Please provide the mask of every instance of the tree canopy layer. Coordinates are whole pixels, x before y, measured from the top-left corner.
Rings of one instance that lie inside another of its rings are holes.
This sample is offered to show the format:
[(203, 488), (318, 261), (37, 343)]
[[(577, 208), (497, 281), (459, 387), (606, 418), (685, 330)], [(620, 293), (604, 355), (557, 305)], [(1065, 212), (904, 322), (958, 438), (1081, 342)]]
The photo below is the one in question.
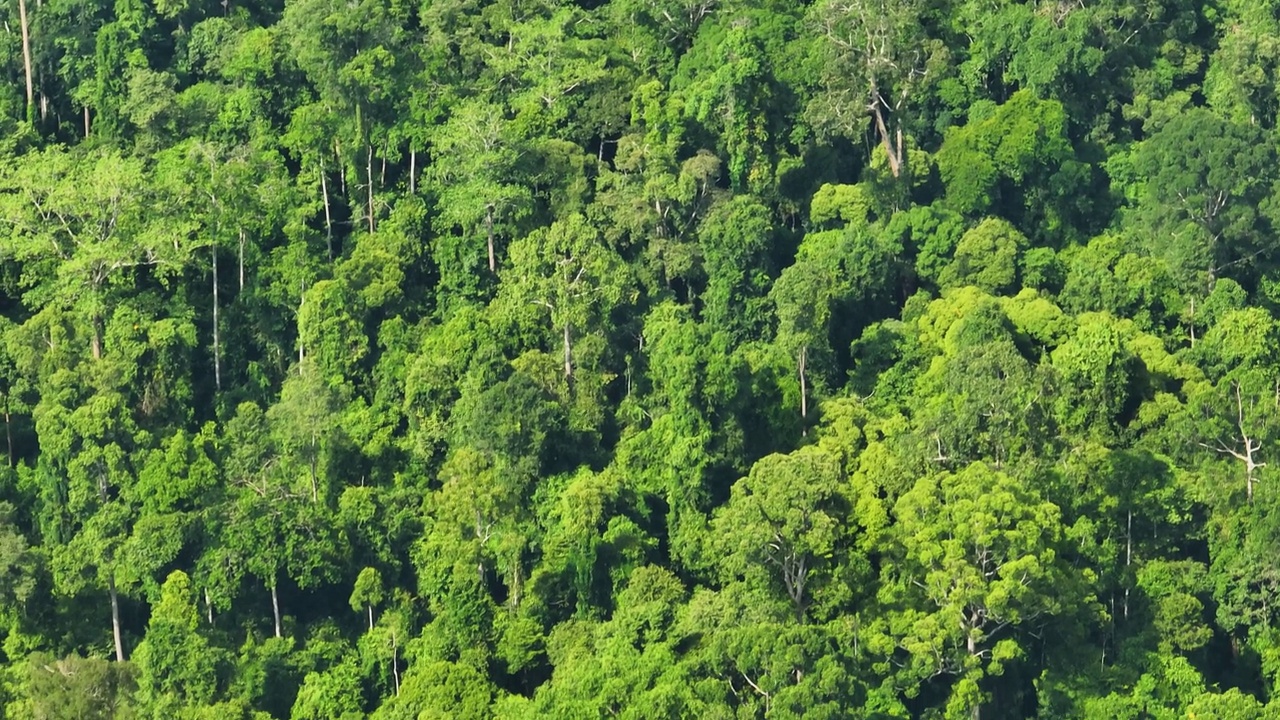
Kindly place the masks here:
[(1280, 1), (802, 0), (4, 0), (0, 11), (0, 679), (0, 717), (244, 720), (597, 718), (1280, 718)]

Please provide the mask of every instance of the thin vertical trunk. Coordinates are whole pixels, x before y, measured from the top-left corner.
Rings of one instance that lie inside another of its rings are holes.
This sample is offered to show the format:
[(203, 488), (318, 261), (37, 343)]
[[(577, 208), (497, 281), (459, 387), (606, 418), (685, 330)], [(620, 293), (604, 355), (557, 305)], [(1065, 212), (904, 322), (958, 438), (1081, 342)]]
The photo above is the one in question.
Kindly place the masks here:
[(271, 588), (271, 594), (274, 623), (275, 638), (282, 638), (282, 628), (281, 617), (279, 608), (278, 593), (276, 585), (273, 581)]
[[(1126, 557), (1126, 567), (1131, 566), (1132, 556), (1132, 510), (1129, 510), (1127, 516)], [(1126, 586), (1124, 594), (1123, 609), (1123, 617), (1128, 620), (1129, 604), (1128, 602), (1130, 589)]]
[(385, 142), (384, 145), (384, 152), (380, 159), (380, 171), (379, 186), (386, 186), (386, 182), (385, 175), (386, 177), (387, 159), (386, 157), (389, 153), (389, 148)]
[(83, 108), (84, 135), (87, 140), (90, 136), (90, 109), (86, 104)]
[[(303, 372), (301, 366), (305, 357), (303, 340), (299, 332), (298, 345), (298, 351), (299, 373)], [(305, 279), (300, 282), (300, 302), (298, 314), (301, 315), (302, 309), (305, 305)]]
[(7, 446), (7, 455), (9, 468), (15, 467), (13, 439), (12, 435), (11, 424), (10, 397), (6, 392), (4, 406), (4, 412)]
[(491, 272), (496, 272), (496, 260), (494, 244), (493, 217), (493, 206), (489, 205), (486, 209), (485, 223), (487, 236), (487, 244), (489, 268)]
[(245, 231), (240, 228), (239, 233), (238, 262), (239, 280), (239, 290), (243, 292), (245, 284), (244, 258), (246, 239)]
[(798, 366), (800, 386), (800, 393), (802, 424), (802, 434), (807, 436), (807, 377), (806, 373), (807, 347), (802, 346), (798, 355)]
[(372, 144), (367, 144), (366, 171), (368, 184), (367, 191), (368, 213), (368, 229), (371, 234), (375, 230), (374, 207), (374, 183), (372, 175), (373, 163), (373, 151)]
[(109, 594), (111, 607), (113, 630), (116, 658), (117, 662), (125, 662), (125, 657), (119, 608), (119, 603), (117, 590), (114, 579), (114, 574), (109, 574), (107, 580)]
[(22, 47), (26, 88), (26, 115), (29, 122), (34, 120), (34, 90), (30, 41), (29, 25), (25, 0), (18, 0), (19, 13), (21, 29)]
[(395, 691), (398, 697), (400, 693), (400, 676), (398, 668), (398, 648), (397, 637), (393, 629), (392, 634), (393, 655), (392, 659), (393, 669), (393, 676), (395, 684)]
[[(966, 632), (967, 649), (970, 656), (976, 658), (978, 653), (974, 631), (981, 620), (975, 610), (971, 619), (967, 622), (962, 622), (961, 625)], [(972, 720), (979, 720), (980, 716), (980, 702), (976, 702), (971, 710), (971, 716)]]
[(313, 498), (313, 504), (318, 503), (317, 459), (316, 439), (313, 433), (311, 444), (310, 471), (310, 475)]
[(411, 146), (410, 153), (409, 190), (411, 194), (414, 194), (416, 190), (416, 149)]
[(327, 184), (326, 173), (324, 164), (322, 159), (320, 176), (325, 216), (327, 250), (328, 258), (333, 260), (333, 250), (332, 243), (333, 237), (332, 226), (331, 209)]
[(218, 271), (218, 254), (216, 245), (212, 250), (212, 262), (213, 280), (212, 284), (213, 306), (213, 349), (216, 391), (221, 392), (219, 314)]
[(563, 330), (563, 358), (564, 372), (566, 380), (570, 380), (573, 374), (572, 361), (571, 326), (567, 321)]
[(369, 630), (372, 631), (374, 627), (374, 621), (373, 608), (371, 604), (368, 604), (367, 607), (368, 616)]
[(209, 625), (212, 626), (214, 622), (214, 612), (209, 591), (207, 587), (204, 590), (204, 598), (206, 603), (207, 615), (207, 620)]
[(92, 319), (91, 353), (95, 361), (101, 359), (102, 349), (101, 325), (102, 321), (100, 317), (95, 315)]
[(346, 166), (342, 159), (340, 144), (335, 137), (334, 144), (335, 158), (339, 166), (342, 195), (345, 197), (347, 194)]

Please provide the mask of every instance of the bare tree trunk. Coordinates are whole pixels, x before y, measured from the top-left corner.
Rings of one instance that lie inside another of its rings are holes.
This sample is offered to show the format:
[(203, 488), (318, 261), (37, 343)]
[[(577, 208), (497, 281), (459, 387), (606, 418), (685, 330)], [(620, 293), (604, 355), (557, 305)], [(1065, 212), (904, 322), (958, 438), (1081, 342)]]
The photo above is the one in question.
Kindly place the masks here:
[(20, 19), (26, 90), (26, 114), (28, 122), (32, 122), (34, 118), (34, 90), (30, 41), (29, 25), (25, 0), (18, 0), (19, 15)]
[(369, 630), (372, 631), (374, 627), (374, 622), (373, 607), (370, 603), (367, 607), (368, 614)]
[(493, 219), (493, 206), (489, 205), (486, 209), (485, 223), (487, 235), (487, 244), (489, 268), (491, 272), (496, 272), (496, 260), (494, 244)]
[[(981, 619), (974, 610), (973, 617), (970, 621), (961, 623), (962, 627), (966, 632), (967, 650), (971, 657), (977, 657), (978, 653), (974, 631)], [(976, 702), (971, 710), (971, 716), (972, 720), (980, 720), (980, 702)]]
[(563, 331), (563, 357), (564, 371), (566, 380), (570, 380), (573, 374), (572, 361), (571, 330), (570, 324), (566, 321)]
[(215, 245), (212, 250), (212, 262), (213, 280), (212, 284), (213, 306), (213, 349), (216, 391), (221, 392), (220, 352), (219, 319), (218, 267), (218, 250)]
[(15, 467), (13, 440), (11, 426), (10, 397), (6, 392), (4, 406), (4, 412), (8, 453), (7, 454), (9, 468)]
[(398, 648), (397, 637), (394, 630), (392, 632), (392, 645), (393, 655), (392, 659), (393, 669), (393, 676), (395, 684), (395, 692), (398, 697), (400, 693), (400, 674), (398, 668)]
[(86, 140), (90, 137), (90, 109), (86, 104), (83, 108), (84, 136)]
[(240, 228), (239, 233), (238, 264), (239, 276), (239, 290), (243, 292), (245, 284), (244, 257), (246, 240), (245, 231)]
[(870, 106), (877, 129), (877, 133), (880, 137), (882, 146), (886, 152), (892, 175), (895, 179), (900, 176), (902, 156), (901, 157), (902, 138), (900, 129), (897, 135), (897, 150), (895, 151), (890, 133), (885, 122), (883, 112), (878, 94), (873, 87), (872, 98)]
[(281, 617), (279, 608), (278, 593), (276, 585), (274, 581), (270, 589), (271, 593), (274, 622), (275, 637), (282, 638), (282, 628)]
[(368, 185), (367, 189), (368, 207), (368, 229), (371, 234), (375, 231), (374, 204), (374, 183), (372, 175), (373, 161), (372, 151), (373, 152), (372, 144), (367, 144), (367, 163), (366, 168)]
[[(1126, 558), (1126, 568), (1131, 567), (1132, 553), (1132, 510), (1130, 509), (1127, 514)], [(1126, 583), (1123, 605), (1123, 617), (1128, 620), (1129, 605), (1128, 603), (1130, 590)]]
[(313, 504), (318, 503), (317, 459), (316, 438), (313, 433), (311, 442), (312, 450), (310, 460), (310, 472), (311, 486), (313, 497)]
[(347, 195), (347, 189), (346, 168), (345, 164), (342, 160), (340, 145), (337, 139), (335, 137), (334, 142), (335, 159), (339, 166), (341, 186), (342, 193), (344, 197)]
[(414, 194), (416, 190), (416, 150), (411, 144), (410, 151), (410, 161), (409, 184), (409, 188), (410, 194)]
[(327, 251), (328, 257), (331, 261), (333, 257), (332, 238), (333, 240), (331, 210), (325, 168), (322, 159), (320, 176), (322, 191), (325, 216)]
[(207, 615), (207, 620), (209, 625), (212, 626), (214, 622), (214, 612), (209, 591), (207, 587), (204, 590), (204, 598), (206, 603)]
[(102, 349), (101, 325), (102, 321), (100, 317), (95, 315), (92, 319), (91, 351), (92, 357), (96, 360), (101, 359)]
[(114, 573), (108, 575), (107, 582), (111, 606), (113, 630), (116, 658), (117, 662), (125, 662), (125, 657), (119, 608), (118, 594), (114, 579)]
[[(303, 340), (299, 332), (298, 345), (298, 351), (299, 373), (303, 372), (301, 366), (305, 357)], [(298, 314), (301, 315), (302, 309), (305, 305), (305, 279), (300, 282), (300, 302)]]
[(802, 422), (802, 435), (807, 435), (807, 377), (806, 373), (807, 351), (807, 347), (802, 346), (798, 355), (798, 369), (799, 373), (801, 410)]

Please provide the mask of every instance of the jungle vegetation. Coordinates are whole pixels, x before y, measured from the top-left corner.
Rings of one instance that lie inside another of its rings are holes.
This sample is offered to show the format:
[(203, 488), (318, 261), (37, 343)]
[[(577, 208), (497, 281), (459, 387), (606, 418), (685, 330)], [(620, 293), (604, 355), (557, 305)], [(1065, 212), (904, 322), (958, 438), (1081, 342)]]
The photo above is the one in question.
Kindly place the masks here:
[(608, 718), (982, 718), (1280, 718), (1280, 0), (3, 0), (0, 12), (0, 703), (5, 717), (237, 720)]

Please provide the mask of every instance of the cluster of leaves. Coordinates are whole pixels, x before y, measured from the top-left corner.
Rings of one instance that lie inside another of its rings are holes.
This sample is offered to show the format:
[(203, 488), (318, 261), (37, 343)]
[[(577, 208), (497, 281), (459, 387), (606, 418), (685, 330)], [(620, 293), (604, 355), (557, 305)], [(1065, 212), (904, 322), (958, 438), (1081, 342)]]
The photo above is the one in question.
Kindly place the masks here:
[(1276, 1), (784, 0), (220, 0), (11, 0), (0, 7), (0, 282), (0, 708), (13, 718), (824, 718), (1280, 717), (1280, 310), (1279, 5)]

